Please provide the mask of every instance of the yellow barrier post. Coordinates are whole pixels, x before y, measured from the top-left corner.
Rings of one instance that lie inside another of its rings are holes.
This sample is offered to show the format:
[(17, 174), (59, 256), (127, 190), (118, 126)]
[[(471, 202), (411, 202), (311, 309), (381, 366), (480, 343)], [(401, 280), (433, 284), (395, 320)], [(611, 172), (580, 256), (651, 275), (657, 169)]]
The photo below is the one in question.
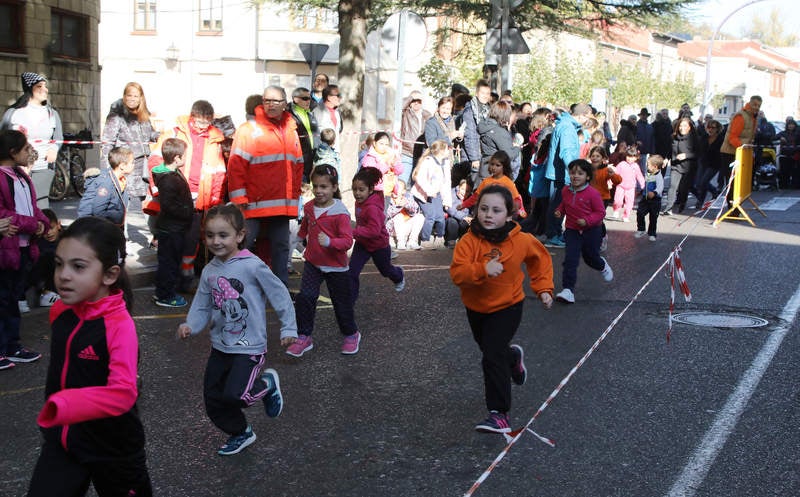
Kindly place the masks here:
[(713, 224), (716, 226), (725, 219), (740, 220), (747, 220), (752, 226), (756, 226), (742, 205), (744, 201), (748, 201), (753, 205), (755, 209), (765, 217), (768, 217), (751, 198), (753, 179), (753, 149), (752, 145), (745, 145), (737, 148), (736, 150), (733, 176), (731, 180), (733, 190), (731, 207)]

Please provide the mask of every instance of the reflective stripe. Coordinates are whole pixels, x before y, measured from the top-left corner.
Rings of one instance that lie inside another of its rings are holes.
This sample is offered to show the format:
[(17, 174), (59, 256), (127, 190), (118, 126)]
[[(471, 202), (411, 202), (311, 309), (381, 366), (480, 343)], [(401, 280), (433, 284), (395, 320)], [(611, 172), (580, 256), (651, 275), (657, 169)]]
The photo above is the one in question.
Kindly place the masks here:
[[(296, 162), (298, 161), (298, 157), (291, 154), (278, 153), (280, 154), (273, 154), (257, 156), (251, 156), (248, 162), (252, 165), (253, 164), (262, 164), (287, 161)], [(302, 163), (302, 155), (299, 159)]]
[(279, 207), (293, 207), (297, 208), (298, 204), (298, 199), (278, 199), (276, 200), (268, 200), (248, 203), (246, 209), (246, 210), (250, 210), (266, 208)]
[(237, 147), (237, 148), (232, 151), (232, 155), (238, 155), (244, 159), (249, 162), (252, 156), (247, 152), (242, 149)]
[(243, 188), (242, 189), (234, 190), (229, 193), (229, 195), (231, 199), (241, 197), (245, 197), (246, 195), (246, 190), (247, 189)]

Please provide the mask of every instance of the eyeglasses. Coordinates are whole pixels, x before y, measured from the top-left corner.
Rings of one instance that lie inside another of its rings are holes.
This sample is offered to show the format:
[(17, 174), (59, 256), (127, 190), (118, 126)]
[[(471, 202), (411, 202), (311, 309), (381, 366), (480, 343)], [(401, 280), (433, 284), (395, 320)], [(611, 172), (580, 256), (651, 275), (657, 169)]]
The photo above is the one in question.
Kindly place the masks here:
[(411, 103), (422, 103), (422, 100), (420, 99), (415, 99), (411, 100)]
[(333, 94), (335, 93), (330, 93), (329, 96), (332, 97), (338, 97), (341, 96), (337, 93)]
[(296, 98), (300, 99), (304, 101), (308, 101), (312, 98), (309, 96), (296, 96), (295, 98)]
[(267, 105), (272, 105), (276, 106), (282, 104), (286, 103), (285, 102), (284, 100), (276, 99), (271, 99), (263, 98), (263, 103)]

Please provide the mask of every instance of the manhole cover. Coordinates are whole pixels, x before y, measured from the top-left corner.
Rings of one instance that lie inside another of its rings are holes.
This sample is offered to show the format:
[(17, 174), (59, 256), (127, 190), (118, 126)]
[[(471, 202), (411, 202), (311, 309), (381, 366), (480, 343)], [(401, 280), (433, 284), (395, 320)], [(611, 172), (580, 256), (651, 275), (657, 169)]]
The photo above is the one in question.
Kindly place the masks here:
[(748, 315), (732, 313), (688, 312), (677, 314), (673, 317), (674, 321), (685, 324), (697, 326), (725, 328), (737, 328), (760, 327), (767, 325), (768, 321), (764, 319)]

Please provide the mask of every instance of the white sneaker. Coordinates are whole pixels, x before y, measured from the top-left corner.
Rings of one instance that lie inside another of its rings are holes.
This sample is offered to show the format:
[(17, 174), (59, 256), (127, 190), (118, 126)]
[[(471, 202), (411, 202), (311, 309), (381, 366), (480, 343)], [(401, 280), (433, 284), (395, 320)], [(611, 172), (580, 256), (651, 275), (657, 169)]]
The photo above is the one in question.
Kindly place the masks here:
[(573, 293), (570, 289), (566, 288), (559, 292), (556, 296), (556, 300), (570, 304), (575, 302), (575, 298)]
[(407, 249), (416, 251), (417, 250), (421, 250), (422, 247), (417, 243), (412, 243), (414, 242), (407, 244)]
[(404, 277), (402, 281), (401, 279), (401, 282), (395, 284), (395, 291), (397, 292), (401, 292), (405, 287), (405, 281)]
[(28, 313), (30, 312), (30, 308), (28, 304), (27, 300), (19, 300), (18, 303), (19, 312), (22, 313)]
[(40, 307), (49, 307), (53, 305), (60, 297), (57, 293), (48, 291), (41, 295), (39, 305), (40, 303)]
[(611, 267), (605, 258), (601, 258), (605, 263), (605, 265), (601, 272), (604, 280), (607, 282), (611, 282), (613, 279), (613, 271)]
[(635, 238), (641, 238), (647, 235), (645, 231), (636, 231), (634, 235)]
[(649, 241), (654, 242), (655, 242), (657, 238), (655, 237), (657, 236), (649, 236)]

